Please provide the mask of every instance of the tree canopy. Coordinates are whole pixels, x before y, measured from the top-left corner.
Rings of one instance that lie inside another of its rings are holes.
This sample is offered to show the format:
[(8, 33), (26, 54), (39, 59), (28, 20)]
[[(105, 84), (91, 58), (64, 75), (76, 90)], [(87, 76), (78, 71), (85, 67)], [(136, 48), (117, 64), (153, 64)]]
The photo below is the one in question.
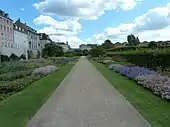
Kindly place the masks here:
[(54, 43), (48, 43), (44, 45), (46, 46), (45, 47), (42, 51), (42, 56), (45, 57), (58, 57), (63, 55), (64, 53), (63, 52), (63, 48), (59, 46)]

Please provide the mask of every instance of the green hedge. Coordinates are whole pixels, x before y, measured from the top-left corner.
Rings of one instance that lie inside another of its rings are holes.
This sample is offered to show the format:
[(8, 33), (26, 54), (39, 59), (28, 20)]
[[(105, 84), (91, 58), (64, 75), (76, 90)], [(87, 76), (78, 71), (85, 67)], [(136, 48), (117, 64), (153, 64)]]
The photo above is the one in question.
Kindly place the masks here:
[[(152, 49), (147, 46), (125, 46), (123, 47), (111, 48), (106, 50), (106, 51), (111, 52), (115, 52), (124, 51), (137, 50)], [(168, 49), (166, 48), (170, 49), (170, 45), (166, 45), (168, 46), (159, 46), (155, 48), (157, 49)]]
[(145, 49), (143, 50), (130, 51), (124, 52), (113, 52), (107, 53), (107, 56), (111, 57), (115, 59), (116, 58), (120, 58), (124, 59), (128, 62), (132, 63), (136, 65), (145, 67), (150, 68), (156, 70), (159, 68), (163, 69), (161, 70), (163, 71), (169, 68), (170, 68), (170, 49), (158, 49), (152, 50)]

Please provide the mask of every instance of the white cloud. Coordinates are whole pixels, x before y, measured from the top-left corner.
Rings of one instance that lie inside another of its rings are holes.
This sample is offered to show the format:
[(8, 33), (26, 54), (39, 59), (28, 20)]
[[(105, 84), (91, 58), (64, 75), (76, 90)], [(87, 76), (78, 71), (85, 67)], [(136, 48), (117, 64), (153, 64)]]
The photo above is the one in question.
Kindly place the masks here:
[(134, 8), (138, 2), (143, 1), (141, 0), (44, 0), (44, 1), (33, 4), (34, 7), (42, 13), (45, 14), (53, 14), (64, 17), (69, 17), (81, 19), (98, 19), (96, 18), (102, 15), (107, 11), (119, 9), (126, 11)]
[(41, 25), (45, 26), (37, 31), (40, 33), (45, 33), (49, 34), (52, 40), (57, 41), (59, 41), (57, 40), (65, 42), (68, 41), (70, 43), (71, 47), (78, 47), (79, 43), (80, 43), (84, 42), (78, 38), (77, 35), (81, 30), (82, 29), (81, 25), (77, 20), (73, 20), (69, 19), (65, 21), (58, 21), (55, 19), (49, 16), (41, 15), (33, 20), (34, 24), (39, 25)]
[(93, 35), (91, 39), (94, 40), (104, 40), (109, 38), (114, 41), (126, 41), (126, 39), (127, 35), (132, 33), (139, 37), (141, 41), (149, 40), (147, 41), (155, 40), (153, 41), (160, 40), (170, 40), (170, 36), (168, 34), (170, 30), (170, 3), (166, 5), (168, 6), (163, 7), (159, 7), (148, 10), (146, 13), (140, 16), (135, 18), (131, 23), (127, 24), (121, 24), (115, 27), (110, 27), (105, 29), (103, 33), (100, 33)]
[(26, 10), (24, 8), (20, 8), (21, 12), (22, 11)]

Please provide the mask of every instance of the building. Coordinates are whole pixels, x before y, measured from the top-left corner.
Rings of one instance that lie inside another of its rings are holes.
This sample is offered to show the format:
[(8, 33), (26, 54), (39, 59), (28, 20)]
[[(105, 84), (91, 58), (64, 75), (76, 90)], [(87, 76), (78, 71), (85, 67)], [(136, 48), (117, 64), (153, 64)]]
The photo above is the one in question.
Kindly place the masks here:
[(28, 58), (28, 54), (27, 52), (29, 48), (28, 41), (28, 35), (27, 35), (28, 33), (26, 25), (20, 22), (20, 20), (17, 20), (14, 24), (14, 45), (17, 49), (16, 48), (15, 53), (17, 56), (21, 56), (23, 53), (26, 57), (27, 60)]
[(60, 46), (63, 48), (63, 52), (68, 52), (71, 48), (69, 44), (67, 43), (69, 42), (63, 43), (65, 42), (59, 42), (55, 43), (59, 46)]
[(11, 55), (14, 49), (13, 46), (14, 39), (13, 34), (13, 20), (9, 18), (9, 17), (8, 13), (3, 12), (5, 11), (0, 10), (0, 52), (5, 55), (9, 55), (7, 56)]
[(52, 41), (49, 36), (50, 35), (48, 35), (44, 33), (39, 33), (40, 45), (41, 50), (45, 48), (45, 44), (49, 43), (53, 42)]
[(27, 25), (28, 35), (28, 40), (29, 46), (29, 50), (31, 53), (30, 52), (31, 58), (36, 58), (37, 56), (41, 51), (39, 50), (41, 50), (40, 43), (40, 39), (38, 38), (40, 38), (38, 33), (37, 32), (37, 31), (32, 28), (28, 26)]
[(88, 45), (84, 44), (81, 44), (79, 47), (80, 50), (88, 50), (88, 51), (97, 46), (97, 44), (86, 44)]

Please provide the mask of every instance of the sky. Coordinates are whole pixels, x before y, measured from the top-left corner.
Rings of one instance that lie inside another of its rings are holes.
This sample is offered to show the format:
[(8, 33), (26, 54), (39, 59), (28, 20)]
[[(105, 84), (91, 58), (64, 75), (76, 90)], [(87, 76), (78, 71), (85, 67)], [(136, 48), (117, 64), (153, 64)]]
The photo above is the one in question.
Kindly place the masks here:
[(68, 41), (72, 48), (77, 48), (81, 44), (102, 44), (106, 39), (110, 39), (114, 43), (119, 42), (123, 42), (127, 41), (127, 35), (132, 34), (139, 37), (140, 41), (149, 41), (170, 40), (170, 0), (1, 0), (0, 9), (10, 14), (8, 15), (12, 18), (15, 22), (19, 17), (23, 23), (26, 23), (38, 31), (49, 34), (51, 39), (56, 42), (60, 41), (64, 42)]

